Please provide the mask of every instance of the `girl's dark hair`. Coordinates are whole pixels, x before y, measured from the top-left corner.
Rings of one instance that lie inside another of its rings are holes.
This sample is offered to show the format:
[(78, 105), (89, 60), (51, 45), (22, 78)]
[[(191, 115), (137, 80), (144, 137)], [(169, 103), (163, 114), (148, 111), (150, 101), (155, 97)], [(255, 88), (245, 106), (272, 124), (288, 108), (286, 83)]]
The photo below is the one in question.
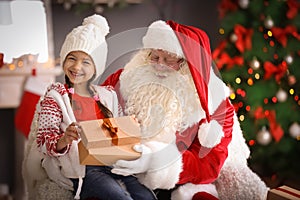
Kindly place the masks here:
[[(113, 113), (104, 105), (102, 104), (100, 100), (97, 100), (96, 102), (98, 106), (104, 115), (105, 118), (111, 118), (113, 117)], [(88, 81), (87, 88), (88, 92), (90, 93), (91, 97), (94, 97), (96, 95), (96, 91), (92, 90), (90, 86), (91, 86), (91, 82), (95, 77), (95, 73), (92, 78)], [(66, 74), (65, 77), (65, 81), (67, 85), (68, 88), (72, 88), (73, 86), (73, 82), (72, 84)], [(70, 101), (72, 105), (72, 95), (73, 94), (69, 93), (68, 92), (70, 100)]]

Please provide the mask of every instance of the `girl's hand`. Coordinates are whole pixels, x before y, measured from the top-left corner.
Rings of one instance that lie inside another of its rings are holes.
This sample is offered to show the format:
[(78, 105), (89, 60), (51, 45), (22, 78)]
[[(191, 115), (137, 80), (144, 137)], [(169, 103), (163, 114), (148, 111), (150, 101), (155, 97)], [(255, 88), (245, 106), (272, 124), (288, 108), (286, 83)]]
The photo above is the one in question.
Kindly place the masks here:
[(64, 149), (67, 145), (71, 144), (73, 140), (78, 140), (80, 137), (80, 127), (78, 123), (74, 122), (67, 127), (65, 132), (63, 136), (58, 140), (57, 145), (57, 151), (60, 151)]

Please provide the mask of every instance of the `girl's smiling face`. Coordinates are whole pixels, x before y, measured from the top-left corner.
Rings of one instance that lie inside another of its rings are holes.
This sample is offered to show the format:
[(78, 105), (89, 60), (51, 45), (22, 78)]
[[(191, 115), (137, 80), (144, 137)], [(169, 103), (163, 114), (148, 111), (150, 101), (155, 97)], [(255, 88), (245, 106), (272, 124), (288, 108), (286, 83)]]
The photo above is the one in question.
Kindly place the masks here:
[(91, 57), (87, 54), (81, 51), (72, 51), (67, 55), (65, 61), (64, 59), (63, 68), (64, 72), (68, 77), (70, 81), (74, 84), (84, 83), (89, 81), (93, 76), (95, 73), (95, 66), (93, 61)]

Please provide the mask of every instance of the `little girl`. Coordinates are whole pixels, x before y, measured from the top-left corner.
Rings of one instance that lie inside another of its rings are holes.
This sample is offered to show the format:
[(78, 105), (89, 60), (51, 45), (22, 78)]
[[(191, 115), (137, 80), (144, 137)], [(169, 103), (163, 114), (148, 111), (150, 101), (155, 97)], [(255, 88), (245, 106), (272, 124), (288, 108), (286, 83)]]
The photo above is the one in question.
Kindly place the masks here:
[(43, 98), (40, 102), (40, 109), (38, 117), (38, 125), (37, 140), (38, 149), (46, 155), (42, 164), (49, 178), (62, 186), (73, 186), (75, 199), (112, 199), (116, 200), (137, 199), (156, 199), (155, 194), (143, 185), (133, 176), (122, 176), (111, 173), (111, 166), (84, 166), (79, 164), (79, 160), (77, 143), (80, 137), (80, 131), (78, 127), (78, 121), (116, 117), (122, 115), (115, 91), (110, 87), (102, 87), (94, 85), (91, 82), (96, 78), (103, 73), (107, 54), (107, 46), (105, 40), (105, 36), (109, 33), (109, 29), (106, 19), (98, 15), (95, 15), (85, 18), (82, 25), (72, 30), (67, 36), (62, 47), (60, 55), (65, 76), (66, 84), (56, 83), (49, 86)]

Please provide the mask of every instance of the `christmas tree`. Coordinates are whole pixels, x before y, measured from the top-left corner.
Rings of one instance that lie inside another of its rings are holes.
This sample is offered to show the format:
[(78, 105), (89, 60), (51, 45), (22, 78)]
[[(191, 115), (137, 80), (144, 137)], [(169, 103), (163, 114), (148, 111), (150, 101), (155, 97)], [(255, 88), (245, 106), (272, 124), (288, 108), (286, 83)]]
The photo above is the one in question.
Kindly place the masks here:
[(299, 2), (295, 0), (221, 0), (219, 5), (221, 42), (213, 52), (213, 59), (224, 81), (231, 89), (230, 97), (235, 108), (246, 140), (252, 152), (248, 164), (260, 175), (283, 181), (292, 179), (299, 182), (300, 158), (300, 37), (299, 31), (300, 27)]

